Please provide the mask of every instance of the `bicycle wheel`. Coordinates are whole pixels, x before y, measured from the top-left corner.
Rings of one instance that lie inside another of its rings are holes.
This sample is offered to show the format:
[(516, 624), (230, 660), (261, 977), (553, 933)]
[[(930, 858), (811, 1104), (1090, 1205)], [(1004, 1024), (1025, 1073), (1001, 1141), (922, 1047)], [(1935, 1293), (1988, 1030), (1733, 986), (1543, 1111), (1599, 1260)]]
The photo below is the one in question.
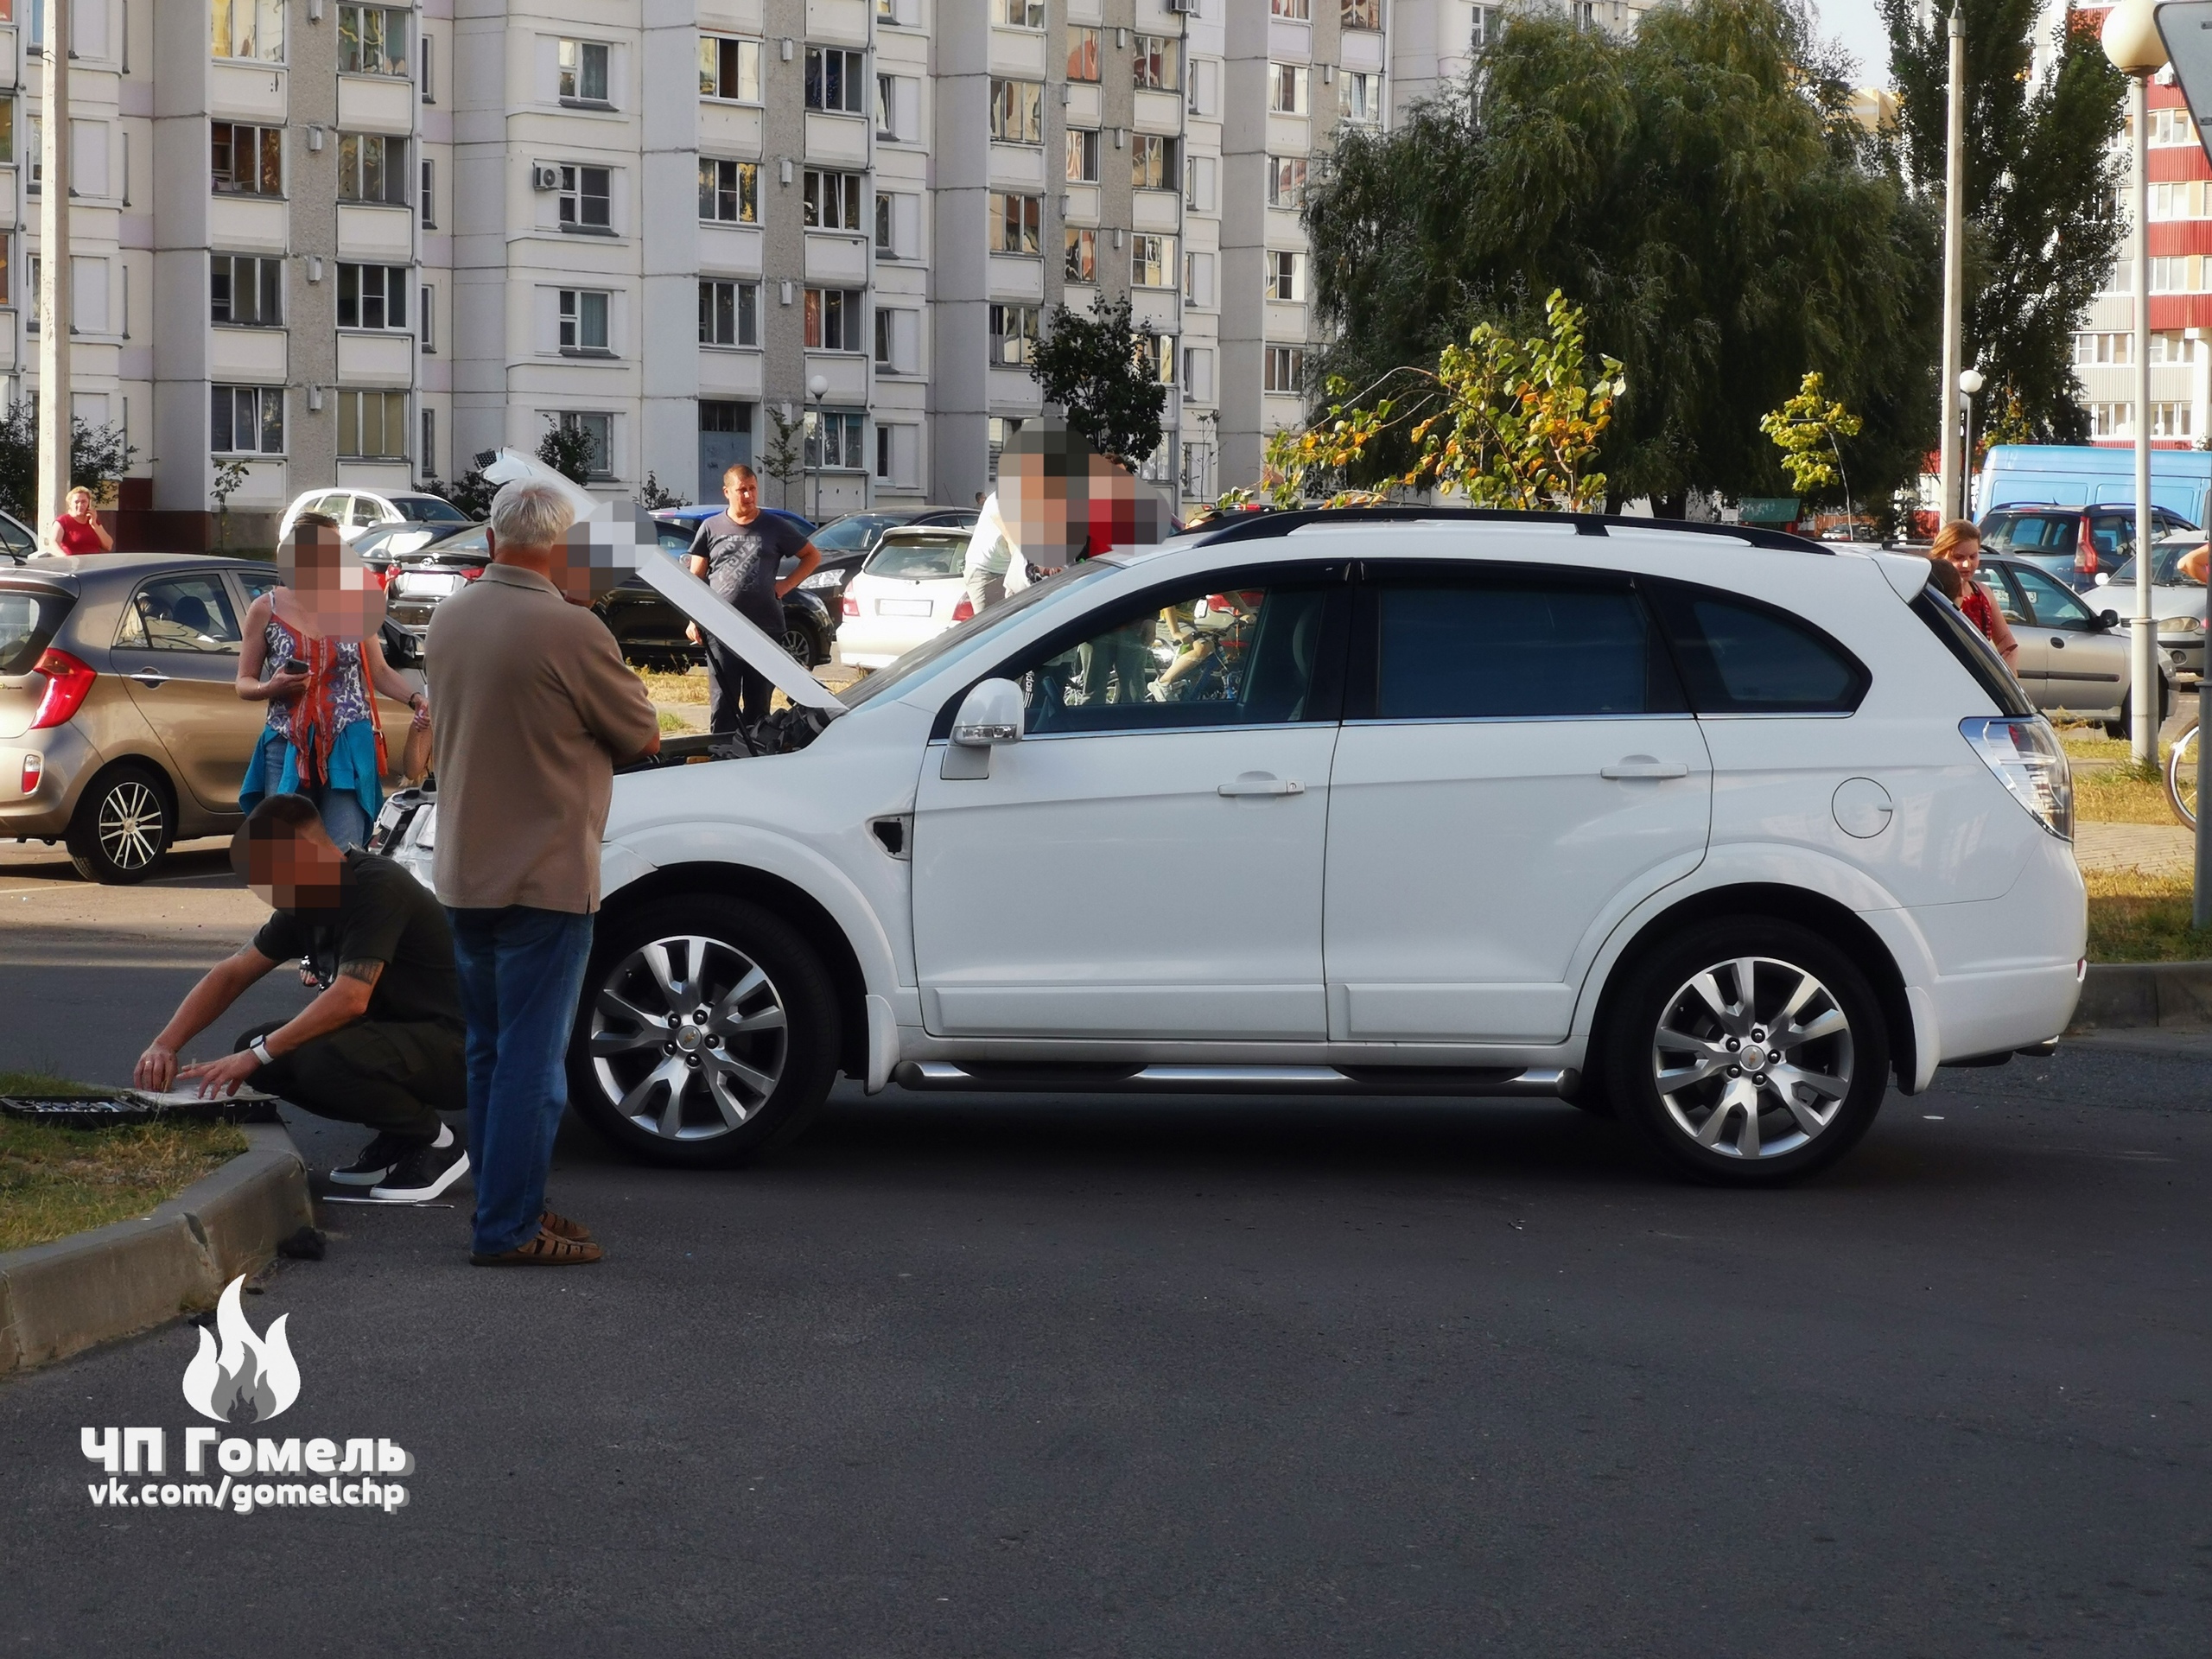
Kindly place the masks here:
[(2198, 728), (2191, 727), (2176, 740), (2164, 770), (2165, 788), (2172, 810), (2183, 823), (2193, 827), (2196, 823)]

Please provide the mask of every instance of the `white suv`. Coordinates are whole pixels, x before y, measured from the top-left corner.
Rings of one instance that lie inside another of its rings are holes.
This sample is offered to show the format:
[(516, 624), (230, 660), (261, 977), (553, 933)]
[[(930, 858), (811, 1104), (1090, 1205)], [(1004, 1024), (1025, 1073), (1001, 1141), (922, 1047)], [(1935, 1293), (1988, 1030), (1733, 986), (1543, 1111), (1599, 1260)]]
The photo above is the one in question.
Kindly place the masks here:
[(1927, 562), (1746, 530), (1593, 518), (1391, 511), (1272, 515), (1075, 567), (922, 646), (821, 713), (785, 717), (785, 753), (698, 765), (683, 739), (617, 783), (604, 854), (606, 897), (570, 1057), (575, 1105), (620, 1143), (669, 1164), (730, 1161), (797, 1132), (841, 1071), (880, 1089), (1557, 1095), (1620, 1118), (1689, 1173), (1728, 1183), (1774, 1183), (1827, 1165), (1866, 1132), (1893, 1076), (1915, 1093), (1942, 1064), (1990, 1063), (2053, 1040), (2069, 1021), (2083, 968), (2085, 894), (2072, 853), (2070, 776), (2054, 735), (1976, 632), (1925, 583)]

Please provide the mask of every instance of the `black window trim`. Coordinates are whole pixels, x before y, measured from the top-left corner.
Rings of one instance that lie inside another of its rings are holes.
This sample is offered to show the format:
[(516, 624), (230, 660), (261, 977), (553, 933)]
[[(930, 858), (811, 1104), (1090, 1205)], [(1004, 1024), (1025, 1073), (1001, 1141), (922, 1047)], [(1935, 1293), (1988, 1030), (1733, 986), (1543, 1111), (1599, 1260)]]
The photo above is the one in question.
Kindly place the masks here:
[(1011, 677), (1010, 665), (1041, 653), (1046, 658), (1090, 638), (1100, 630), (1099, 616), (1125, 610), (1133, 617), (1147, 609), (1163, 609), (1170, 596), (1188, 594), (1192, 583), (1203, 581), (1212, 592), (1240, 586), (1269, 588), (1339, 586), (1345, 593), (1324, 613), (1324, 647), (1316, 669), (1319, 709), (1310, 718), (1300, 721), (1167, 728), (1143, 731), (1053, 734), (1067, 737), (1148, 736), (1185, 732), (1249, 731), (1338, 724), (1341, 721), (1353, 562), (1340, 558), (1323, 561), (1287, 561), (1190, 572), (1090, 606), (1084, 614), (1000, 656), (990, 666), (963, 680), (940, 708), (929, 733), (930, 744), (946, 742), (959, 707), (974, 688), (987, 679)]
[(1707, 595), (1720, 601), (1764, 614), (1807, 634), (1832, 652), (1853, 671), (1855, 687), (1847, 696), (1847, 706), (1764, 709), (1700, 709), (1695, 681), (1683, 664), (1684, 642), (1678, 638), (1667, 604), (1654, 602), (1652, 607), (1662, 636), (1667, 639), (1688, 703), (1699, 720), (1849, 718), (1856, 713), (1872, 688), (1872, 675), (1859, 658), (1831, 634), (1799, 613), (1735, 590), (1671, 578), (1638, 576), (1637, 585), (1656, 601), (1678, 594), (1687, 601)]

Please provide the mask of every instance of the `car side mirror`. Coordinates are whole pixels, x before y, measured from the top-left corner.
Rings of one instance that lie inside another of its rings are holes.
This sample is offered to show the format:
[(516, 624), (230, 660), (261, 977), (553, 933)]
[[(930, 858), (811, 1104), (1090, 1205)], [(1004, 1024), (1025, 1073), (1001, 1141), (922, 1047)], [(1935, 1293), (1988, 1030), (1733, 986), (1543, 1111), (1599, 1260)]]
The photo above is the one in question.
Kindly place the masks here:
[(2096, 620), (2101, 631), (2109, 631), (2119, 628), (2121, 625), (2121, 619), (2115, 610), (2107, 609), (2097, 613)]
[(1020, 741), (1026, 732), (1026, 710), (1021, 688), (1008, 679), (989, 679), (978, 683), (966, 694), (955, 716), (939, 776), (949, 780), (973, 780), (989, 777), (992, 749), (996, 746)]
[(379, 636), (384, 655), (388, 664), (395, 668), (420, 668), (423, 662), (423, 656), (416, 637), (410, 631), (392, 619), (385, 618), (380, 626)]

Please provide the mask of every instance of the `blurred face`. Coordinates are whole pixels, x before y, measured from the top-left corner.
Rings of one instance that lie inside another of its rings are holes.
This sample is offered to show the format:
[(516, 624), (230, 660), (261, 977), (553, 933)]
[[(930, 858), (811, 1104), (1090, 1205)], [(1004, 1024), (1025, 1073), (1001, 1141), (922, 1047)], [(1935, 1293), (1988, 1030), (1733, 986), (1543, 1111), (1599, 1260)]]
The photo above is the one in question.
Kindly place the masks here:
[(1981, 549), (1978, 537), (1967, 536), (1949, 549), (1946, 557), (1964, 575), (1970, 578), (1978, 571)]
[(67, 510), (72, 516), (82, 519), (89, 519), (92, 511), (92, 499), (90, 491), (79, 488), (71, 492), (67, 499)]
[(375, 631), (383, 621), (383, 596), (356, 554), (334, 530), (321, 524), (297, 525), (276, 550), (279, 575), (308, 626), (323, 637), (359, 639)]
[(757, 478), (749, 473), (734, 472), (725, 475), (722, 492), (731, 517), (739, 523), (748, 523), (759, 514), (759, 486)]
[(339, 904), (343, 856), (333, 842), (318, 828), (291, 836), (249, 842), (247, 857), (249, 886), (257, 897), (277, 910), (329, 909)]

